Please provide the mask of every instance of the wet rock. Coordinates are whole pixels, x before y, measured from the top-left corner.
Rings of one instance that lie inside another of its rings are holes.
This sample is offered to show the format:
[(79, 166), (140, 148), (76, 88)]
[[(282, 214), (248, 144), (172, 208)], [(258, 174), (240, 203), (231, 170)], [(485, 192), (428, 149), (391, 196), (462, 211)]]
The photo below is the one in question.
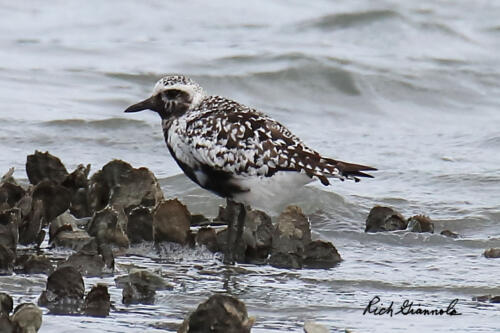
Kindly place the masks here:
[(71, 231), (75, 228), (77, 228), (76, 220), (71, 214), (66, 211), (53, 220), (49, 225), (49, 243), (53, 243), (58, 234), (64, 231)]
[(375, 206), (370, 212), (367, 218), (365, 232), (377, 232), (386, 231), (405, 230), (407, 227), (407, 221), (400, 213), (389, 207)]
[(0, 293), (0, 333), (14, 333), (14, 326), (11, 321), (9, 315), (13, 308), (13, 301), (11, 296), (5, 293), (1, 292)]
[(45, 234), (41, 229), (46, 225), (69, 208), (69, 193), (67, 189), (48, 180), (44, 180), (34, 187), (31, 198), (28, 196), (23, 197), (18, 204), (22, 217), (22, 221), (19, 225), (19, 242), (24, 245), (35, 243), (39, 245), (43, 240)]
[(0, 244), (0, 275), (8, 275), (12, 274), (14, 266), (15, 254), (11, 249), (2, 244)]
[(17, 184), (17, 183), (13, 177), (13, 176), (15, 169), (16, 168), (12, 167), (0, 178), (0, 183), (10, 183), (18, 185)]
[(162, 201), (155, 209), (153, 213), (153, 237), (155, 242), (159, 242), (166, 241), (178, 243), (185, 246), (189, 241), (190, 229), (190, 221), (191, 219), (190, 214), (185, 205), (184, 205), (177, 199)]
[(333, 244), (329, 242), (318, 240), (313, 241), (306, 245), (304, 253), (304, 258), (303, 265), (307, 268), (324, 269), (333, 267), (338, 264), (342, 260), (339, 254)]
[(118, 211), (118, 210), (109, 206), (95, 213), (88, 227), (88, 234), (97, 238), (98, 243), (111, 243), (125, 248), (129, 246), (129, 240), (125, 232), (126, 228), (125, 223), (126, 223), (123, 210)]
[(245, 304), (232, 296), (215, 294), (206, 301), (200, 304), (195, 311), (186, 318), (179, 329), (177, 333), (198, 332), (229, 333), (241, 333), (250, 332), (255, 319), (248, 316)]
[(71, 255), (64, 261), (60, 263), (59, 267), (71, 266), (78, 270), (83, 275), (89, 277), (99, 277), (112, 274), (114, 270), (114, 258), (111, 249), (108, 244), (98, 244), (96, 239), (91, 239), (76, 253)]
[(417, 216), (410, 217), (407, 222), (408, 222), (407, 228), (409, 231), (416, 232), (426, 232), (433, 233), (434, 231), (434, 225), (432, 221), (429, 217), (422, 215), (415, 215)]
[(66, 177), (62, 184), (65, 187), (70, 190), (71, 194), (70, 206), (69, 210), (75, 217), (80, 218), (92, 216), (90, 205), (89, 196), (89, 182), (88, 177), (90, 170), (90, 163), (86, 166), (80, 164), (73, 172)]
[(20, 222), (20, 211), (16, 208), (0, 211), (0, 243), (13, 252), (15, 252), (19, 238), (18, 229)]
[(89, 277), (112, 275), (114, 271), (114, 261), (113, 252), (108, 244), (100, 244), (97, 251), (88, 251), (85, 247), (76, 253), (71, 255), (59, 265), (59, 267), (72, 266), (78, 270), (83, 275)]
[(47, 180), (53, 181), (58, 184), (62, 183), (68, 175), (68, 173), (66, 169), (60, 160), (60, 159), (52, 155), (47, 152), (44, 153), (37, 151), (32, 155), (28, 155), (26, 165), (26, 171), (29, 180), (31, 184), (35, 185), (42, 181)]
[(0, 205), (0, 212), (5, 211), (3, 210), (7, 210), (11, 207), (8, 205), (9, 204), (5, 202), (1, 202)]
[(38, 301), (38, 305), (47, 307), (52, 314), (74, 314), (78, 313), (82, 304), (85, 289), (82, 276), (73, 266), (65, 266), (60, 268), (59, 268), (48, 277), (46, 288), (42, 293)]
[(113, 273), (114, 271), (114, 257), (112, 249), (110, 245), (108, 244), (99, 244), (98, 252), (101, 256), (103, 259), (106, 268), (105, 272), (108, 272)]
[(211, 222), (208, 218), (201, 214), (192, 214), (191, 217), (191, 226), (205, 226), (210, 224)]
[(312, 321), (306, 321), (304, 324), (304, 332), (307, 333), (329, 333), (329, 330), (324, 326), (316, 323)]
[(5, 293), (1, 292), (0, 293), (0, 333), (14, 333), (14, 327), (12, 323), (11, 322), (9, 315), (13, 308), (13, 301), (11, 296)]
[(71, 192), (66, 188), (52, 181), (44, 180), (39, 183), (35, 187), (32, 194), (33, 202), (40, 200), (43, 202), (44, 213), (43, 215), (46, 225), (58, 216), (68, 210), (70, 206)]
[(17, 333), (13, 330), (15, 330), (14, 324), (11, 321), (9, 316), (0, 313), (0, 333)]
[(155, 293), (159, 290), (170, 290), (174, 288), (167, 283), (166, 283), (161, 276), (147, 270), (134, 269), (126, 276), (119, 277), (115, 279), (117, 286), (123, 288), (122, 295), (123, 296), (122, 300), (123, 304), (154, 304)]
[(273, 226), (271, 217), (259, 210), (247, 211), (246, 215), (244, 233), (244, 239), (247, 246), (246, 249), (246, 262), (260, 264), (264, 263), (269, 255), (272, 245), (272, 236), (275, 228)]
[(84, 246), (76, 253), (81, 253), (93, 255), (95, 254), (99, 254), (99, 244), (96, 239), (97, 238), (91, 238), (88, 242), (84, 244)]
[(19, 243), (24, 245), (28, 245), (34, 243), (38, 243), (41, 236), (44, 219), (44, 208), (42, 200), (35, 200), (31, 202), (31, 206), (30, 211), (28, 215), (22, 218), (22, 220), (19, 224)]
[(90, 172), (90, 163), (85, 166), (81, 163), (72, 173), (66, 176), (62, 183), (63, 186), (71, 190), (74, 192), (80, 188), (87, 188), (89, 183), (88, 176)]
[(37, 249), (39, 249), (44, 240), (46, 235), (46, 231), (42, 229), (38, 234), (34, 242)]
[(127, 230), (127, 234), (129, 239), (131, 243), (139, 243), (143, 241), (153, 241), (153, 215), (150, 209), (144, 206), (140, 206), (132, 210), (131, 210), (128, 216)]
[(64, 229), (70, 226), (63, 226), (65, 227), (58, 230), (60, 231), (56, 233), (54, 238), (51, 243), (58, 247), (62, 247), (69, 248), (74, 250), (78, 250), (87, 242), (92, 238), (86, 231), (82, 230)]
[(8, 182), (0, 182), (0, 203), (6, 203), (10, 209), (15, 206), (17, 202), (23, 198), (26, 192), (21, 186)]
[(484, 295), (480, 296), (476, 296), (472, 298), (473, 301), (482, 302), (496, 303), (500, 303), (500, 296)]
[(21, 212), (21, 216), (23, 220), (31, 213), (33, 200), (30, 193), (27, 193), (24, 197), (20, 199), (16, 205), (16, 206)]
[(174, 288), (166, 282), (160, 275), (145, 269), (132, 269), (128, 276), (128, 280), (131, 284), (136, 285), (142, 285), (146, 286), (150, 289), (157, 291), (162, 290), (170, 290)]
[(441, 231), (440, 235), (442, 235), (446, 237), (453, 238), (458, 238), (461, 236), (455, 232), (454, 232), (450, 230), (446, 229), (446, 230)]
[(484, 255), (487, 258), (500, 258), (500, 248), (492, 248), (485, 250)]
[(447, 237), (454, 238), (455, 238), (455, 239), (460, 237), (459, 234), (453, 232), (449, 230), (442, 230), (440, 234)]
[(13, 308), (13, 300), (11, 296), (6, 293), (2, 292), (0, 292), (0, 314), (4, 314), (9, 315)]
[(93, 286), (91, 290), (85, 298), (83, 309), (84, 313), (89, 316), (100, 317), (105, 317), (109, 315), (110, 310), (111, 306), (110, 297), (107, 286), (103, 284), (98, 284)]
[(42, 310), (32, 303), (24, 303), (19, 305), (15, 308), (14, 313), (11, 319), (16, 333), (33, 333), (38, 332), (41, 326), (42, 322)]
[(476, 296), (472, 297), (472, 301), (483, 302), (489, 302), (490, 298), (491, 300), (491, 295), (483, 295), (481, 296)]
[(78, 218), (88, 217), (92, 216), (92, 212), (90, 206), (88, 190), (87, 188), (78, 188), (73, 194), (71, 200), (70, 206), (70, 210), (71, 214)]
[(198, 230), (195, 237), (195, 240), (198, 245), (204, 245), (206, 248), (212, 252), (215, 252), (219, 251), (219, 248), (217, 240), (217, 235), (214, 229), (212, 228), (207, 227), (203, 227)]
[(64, 261), (60, 263), (59, 267), (63, 267), (70, 266), (74, 268), (80, 272), (82, 276), (91, 277), (100, 277), (106, 274), (103, 271), (105, 266), (104, 262), (102, 258), (99, 254), (88, 254), (79, 252), (71, 255)]
[(47, 256), (43, 255), (30, 254), (26, 254), (17, 258), (15, 264), (16, 268), (16, 272), (27, 274), (51, 274), (54, 270), (54, 266), (50, 259)]
[(122, 291), (122, 304), (154, 304), (156, 291), (148, 289), (141, 285), (137, 286), (132, 284), (126, 284)]
[(146, 168), (134, 168), (129, 164), (120, 160), (113, 160), (107, 164), (99, 171), (92, 176), (90, 180), (90, 204), (92, 211), (97, 211), (101, 210), (108, 205), (122, 207), (126, 212), (140, 205), (148, 207), (154, 207), (157, 203), (163, 199), (163, 194), (156, 178), (151, 171)]
[(308, 220), (299, 207), (295, 206), (289, 206), (283, 211), (277, 219), (276, 227), (273, 234), (271, 256), (269, 262), (273, 267), (288, 268), (301, 268), (303, 263), (303, 258), (306, 245), (311, 242), (311, 236), (310, 225)]
[(58, 247), (63, 247), (70, 248), (77, 251), (90, 241), (91, 237), (87, 232), (78, 228), (76, 220), (70, 213), (66, 212), (59, 216), (50, 223), (49, 230), (49, 243), (53, 244)]

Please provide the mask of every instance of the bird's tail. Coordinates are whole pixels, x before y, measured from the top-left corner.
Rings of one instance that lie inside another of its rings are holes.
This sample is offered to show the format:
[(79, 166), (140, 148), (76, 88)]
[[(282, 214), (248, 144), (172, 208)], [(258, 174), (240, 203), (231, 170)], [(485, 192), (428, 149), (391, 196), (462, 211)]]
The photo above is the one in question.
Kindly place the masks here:
[(373, 178), (373, 176), (362, 171), (376, 171), (377, 169), (372, 167), (363, 165), (350, 163), (322, 157), (317, 165), (322, 169), (321, 175), (316, 175), (325, 186), (329, 184), (328, 178), (338, 178), (342, 181), (348, 179), (353, 180), (357, 182), (361, 180), (357, 177), (362, 177)]

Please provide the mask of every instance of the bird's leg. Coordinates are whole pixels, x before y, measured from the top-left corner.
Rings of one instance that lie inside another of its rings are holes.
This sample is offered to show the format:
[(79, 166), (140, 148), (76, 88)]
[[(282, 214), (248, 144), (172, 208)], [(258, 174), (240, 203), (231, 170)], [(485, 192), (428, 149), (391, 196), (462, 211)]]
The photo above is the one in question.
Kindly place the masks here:
[(226, 212), (226, 216), (228, 216), (227, 223), (227, 235), (226, 246), (224, 250), (224, 254), (223, 263), (226, 264), (230, 264), (230, 265), (234, 264), (234, 256), (233, 252), (234, 242), (234, 219), (235, 215), (234, 208), (237, 204), (233, 201), (227, 198), (226, 210), (232, 209), (232, 212)]
[[(238, 202), (239, 210), (237, 224), (236, 237), (234, 242), (233, 253), (237, 256), (240, 261), (244, 259), (245, 246), (241, 246), (244, 244), (240, 244), (242, 240), (242, 236), (244, 229), (245, 222), (246, 216), (246, 209), (244, 204)], [(241, 252), (237, 250), (242, 249)]]

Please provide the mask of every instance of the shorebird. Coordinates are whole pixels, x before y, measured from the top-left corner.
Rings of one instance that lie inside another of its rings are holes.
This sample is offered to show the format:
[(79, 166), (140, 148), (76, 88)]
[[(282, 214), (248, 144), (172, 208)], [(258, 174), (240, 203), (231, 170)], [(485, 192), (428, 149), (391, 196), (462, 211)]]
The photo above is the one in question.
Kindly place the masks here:
[(124, 112), (134, 112), (149, 110), (157, 112), (161, 118), (165, 140), (170, 153), (185, 174), (198, 185), (230, 201), (234, 201), (239, 207), (236, 238), (232, 236), (233, 224), (229, 221), (227, 249), (224, 254), (224, 261), (229, 263), (233, 262), (232, 248), (241, 240), (245, 217), (245, 205), (266, 209), (270, 203), (291, 193), (317, 178), (323, 185), (330, 185), (330, 178), (359, 181), (359, 177), (373, 177), (363, 171), (371, 171), (377, 169), (364, 165), (349, 163), (325, 157), (307, 146), (284, 126), (270, 117), (256, 110), (224, 97), (208, 95), (199, 84), (184, 75), (168, 75), (159, 80), (154, 87), (152, 96), (127, 108)]

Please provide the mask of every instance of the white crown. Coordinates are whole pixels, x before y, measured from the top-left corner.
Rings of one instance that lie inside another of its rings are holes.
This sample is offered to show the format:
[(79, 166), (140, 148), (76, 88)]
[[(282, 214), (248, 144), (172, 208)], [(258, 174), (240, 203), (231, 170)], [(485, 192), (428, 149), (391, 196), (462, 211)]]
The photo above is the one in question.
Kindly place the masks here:
[(183, 91), (187, 93), (191, 96), (192, 100), (190, 107), (190, 109), (197, 107), (206, 95), (203, 89), (200, 85), (191, 79), (185, 76), (181, 75), (170, 75), (164, 77), (157, 82), (153, 90), (153, 95), (156, 95), (161, 92), (167, 90), (171, 89), (175, 89)]

